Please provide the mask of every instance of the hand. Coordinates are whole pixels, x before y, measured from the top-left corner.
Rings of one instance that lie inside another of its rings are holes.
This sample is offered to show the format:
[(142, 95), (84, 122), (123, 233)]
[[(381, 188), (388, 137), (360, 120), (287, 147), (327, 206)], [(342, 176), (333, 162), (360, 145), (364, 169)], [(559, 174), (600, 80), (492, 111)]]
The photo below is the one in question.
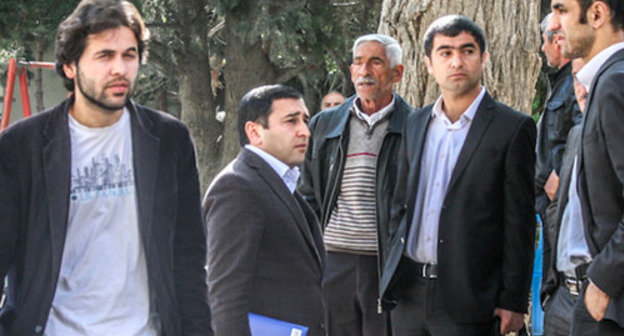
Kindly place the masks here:
[(607, 309), (607, 307), (610, 301), (610, 297), (604, 292), (600, 289), (592, 282), (590, 282), (585, 292), (584, 298), (584, 302), (588, 311), (592, 317), (597, 321), (601, 321), (603, 318)]
[(559, 177), (555, 171), (553, 170), (549, 176), (544, 186), (544, 190), (546, 194), (550, 200), (551, 201), (553, 200), (558, 188), (559, 184)]
[(524, 324), (524, 314), (523, 314), (500, 308), (495, 308), (494, 312), (494, 316), (498, 316), (501, 320), (500, 327), (500, 334), (503, 335), (520, 330)]

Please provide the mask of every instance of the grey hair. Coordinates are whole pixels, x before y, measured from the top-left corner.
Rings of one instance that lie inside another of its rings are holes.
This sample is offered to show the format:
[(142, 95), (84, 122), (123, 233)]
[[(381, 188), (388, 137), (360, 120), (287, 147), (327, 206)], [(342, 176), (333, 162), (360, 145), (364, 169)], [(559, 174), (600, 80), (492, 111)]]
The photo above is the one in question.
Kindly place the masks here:
[(385, 49), (387, 57), (390, 61), (391, 68), (393, 68), (397, 65), (402, 64), (402, 49), (398, 42), (393, 38), (389, 36), (381, 34), (370, 34), (364, 35), (356, 39), (353, 45), (353, 55), (355, 57), (356, 49), (361, 43), (368, 42), (372, 41), (377, 42), (383, 45)]
[(554, 35), (558, 33), (560, 31), (556, 30), (555, 31), (551, 30), (548, 30), (548, 26), (551, 19), (552, 19), (553, 14), (552, 12), (547, 15), (543, 19), (540, 24), (540, 29), (543, 34), (544, 32), (549, 43), (553, 42)]

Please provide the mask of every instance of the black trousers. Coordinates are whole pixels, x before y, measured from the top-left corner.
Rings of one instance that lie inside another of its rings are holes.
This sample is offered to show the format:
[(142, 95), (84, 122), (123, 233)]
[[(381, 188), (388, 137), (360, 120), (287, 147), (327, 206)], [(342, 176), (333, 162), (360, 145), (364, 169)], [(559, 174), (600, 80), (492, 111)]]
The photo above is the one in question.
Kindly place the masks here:
[(574, 307), (579, 297), (572, 294), (562, 285), (560, 285), (547, 303), (544, 309), (544, 336), (570, 336)]
[(587, 279), (584, 283), (583, 290), (575, 304), (574, 308), (572, 321), (571, 336), (592, 336), (596, 335), (603, 336), (624, 336), (624, 328), (621, 328), (616, 322), (605, 319), (599, 322), (592, 318), (587, 309), (583, 299), (588, 282)]
[(384, 336), (389, 335), (389, 318), (386, 312), (379, 314), (377, 310), (377, 301), (379, 297), (379, 291), (377, 257), (373, 256), (333, 252), (327, 252), (325, 277), (323, 284), (323, 291), (326, 313), (326, 328), (328, 336)]
[(411, 283), (404, 288), (401, 293), (397, 293), (399, 297), (395, 309), (391, 311), (392, 334), (396, 336), (487, 336), (500, 334), (495, 329), (496, 324), (494, 318), (490, 321), (484, 323), (464, 324), (460, 324), (454, 321), (449, 315), (443, 301), (442, 294), (439, 288), (437, 280), (433, 279), (427, 279), (415, 276)]

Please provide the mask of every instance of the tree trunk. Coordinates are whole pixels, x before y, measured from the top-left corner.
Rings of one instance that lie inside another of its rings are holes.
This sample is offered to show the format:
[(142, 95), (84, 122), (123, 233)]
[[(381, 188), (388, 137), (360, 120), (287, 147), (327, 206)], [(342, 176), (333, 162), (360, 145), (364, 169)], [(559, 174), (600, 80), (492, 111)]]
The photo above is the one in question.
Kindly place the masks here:
[(223, 129), (221, 124), (215, 119), (215, 109), (209, 79), (210, 71), (207, 61), (201, 62), (185, 62), (180, 68), (185, 70), (178, 76), (179, 86), (179, 95), (181, 107), (181, 118), (187, 125), (194, 140), (198, 164), (201, 189), (202, 193), (205, 191), (211, 179), (220, 169), (219, 161), (214, 158), (219, 158), (220, 152), (220, 140)]
[(246, 5), (241, 5), (226, 13), (225, 18), (226, 29), (225, 36), (227, 43), (225, 50), (226, 65), (224, 69), (225, 83), (225, 108), (226, 114), (224, 122), (223, 147), (220, 158), (220, 164), (223, 168), (236, 156), (240, 149), (238, 126), (238, 115), (237, 111), (239, 102), (243, 95), (253, 88), (265, 84), (276, 84), (277, 74), (264, 47), (259, 39), (250, 41), (248, 37), (236, 32), (241, 26), (241, 22), (250, 21), (252, 16), (257, 15), (256, 6)]
[[(188, 127), (195, 144), (199, 174), (201, 193), (205, 191), (211, 180), (221, 167), (217, 159), (221, 152), (220, 142), (223, 130), (222, 125), (215, 119), (215, 102), (211, 87), (211, 74), (210, 57), (207, 38), (207, 24), (187, 24), (181, 26), (179, 39), (182, 44), (182, 50), (176, 50), (174, 58), (176, 65), (177, 76), (179, 85), (179, 97), (181, 109), (181, 118)], [(178, 2), (177, 17), (179, 22), (185, 22), (185, 17), (188, 22), (208, 22), (209, 19), (205, 11), (197, 10), (206, 4), (201, 0), (187, 0)]]
[(384, 0), (382, 10), (379, 32), (395, 37), (404, 49), (403, 62), (406, 68), (404, 79), (398, 84), (397, 91), (415, 107), (420, 107), (435, 101), (439, 94), (435, 81), (428, 75), (424, 61), (424, 54), (422, 46), (423, 36), (428, 26), (438, 17), (449, 14), (462, 14), (474, 20), (484, 30), (487, 40), (487, 49), (489, 56), (484, 77), (484, 84), (490, 94), (496, 99), (524, 113), (530, 114), (541, 63), (538, 52), (540, 43), (539, 28), (540, 0), (518, 1), (514, 0)]

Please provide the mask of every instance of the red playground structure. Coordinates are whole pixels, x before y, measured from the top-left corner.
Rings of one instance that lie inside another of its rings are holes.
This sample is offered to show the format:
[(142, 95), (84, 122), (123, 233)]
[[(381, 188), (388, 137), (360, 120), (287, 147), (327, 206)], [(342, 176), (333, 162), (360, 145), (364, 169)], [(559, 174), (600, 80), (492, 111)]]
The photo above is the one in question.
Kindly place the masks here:
[(19, 75), (20, 90), (21, 96), (23, 115), (24, 118), (28, 117), (32, 115), (28, 85), (28, 81), (27, 68), (44, 68), (55, 69), (55, 63), (51, 62), (38, 62), (18, 61), (12, 57), (9, 61), (3, 108), (2, 118), (0, 122), (0, 133), (9, 126), (15, 82), (16, 73)]

